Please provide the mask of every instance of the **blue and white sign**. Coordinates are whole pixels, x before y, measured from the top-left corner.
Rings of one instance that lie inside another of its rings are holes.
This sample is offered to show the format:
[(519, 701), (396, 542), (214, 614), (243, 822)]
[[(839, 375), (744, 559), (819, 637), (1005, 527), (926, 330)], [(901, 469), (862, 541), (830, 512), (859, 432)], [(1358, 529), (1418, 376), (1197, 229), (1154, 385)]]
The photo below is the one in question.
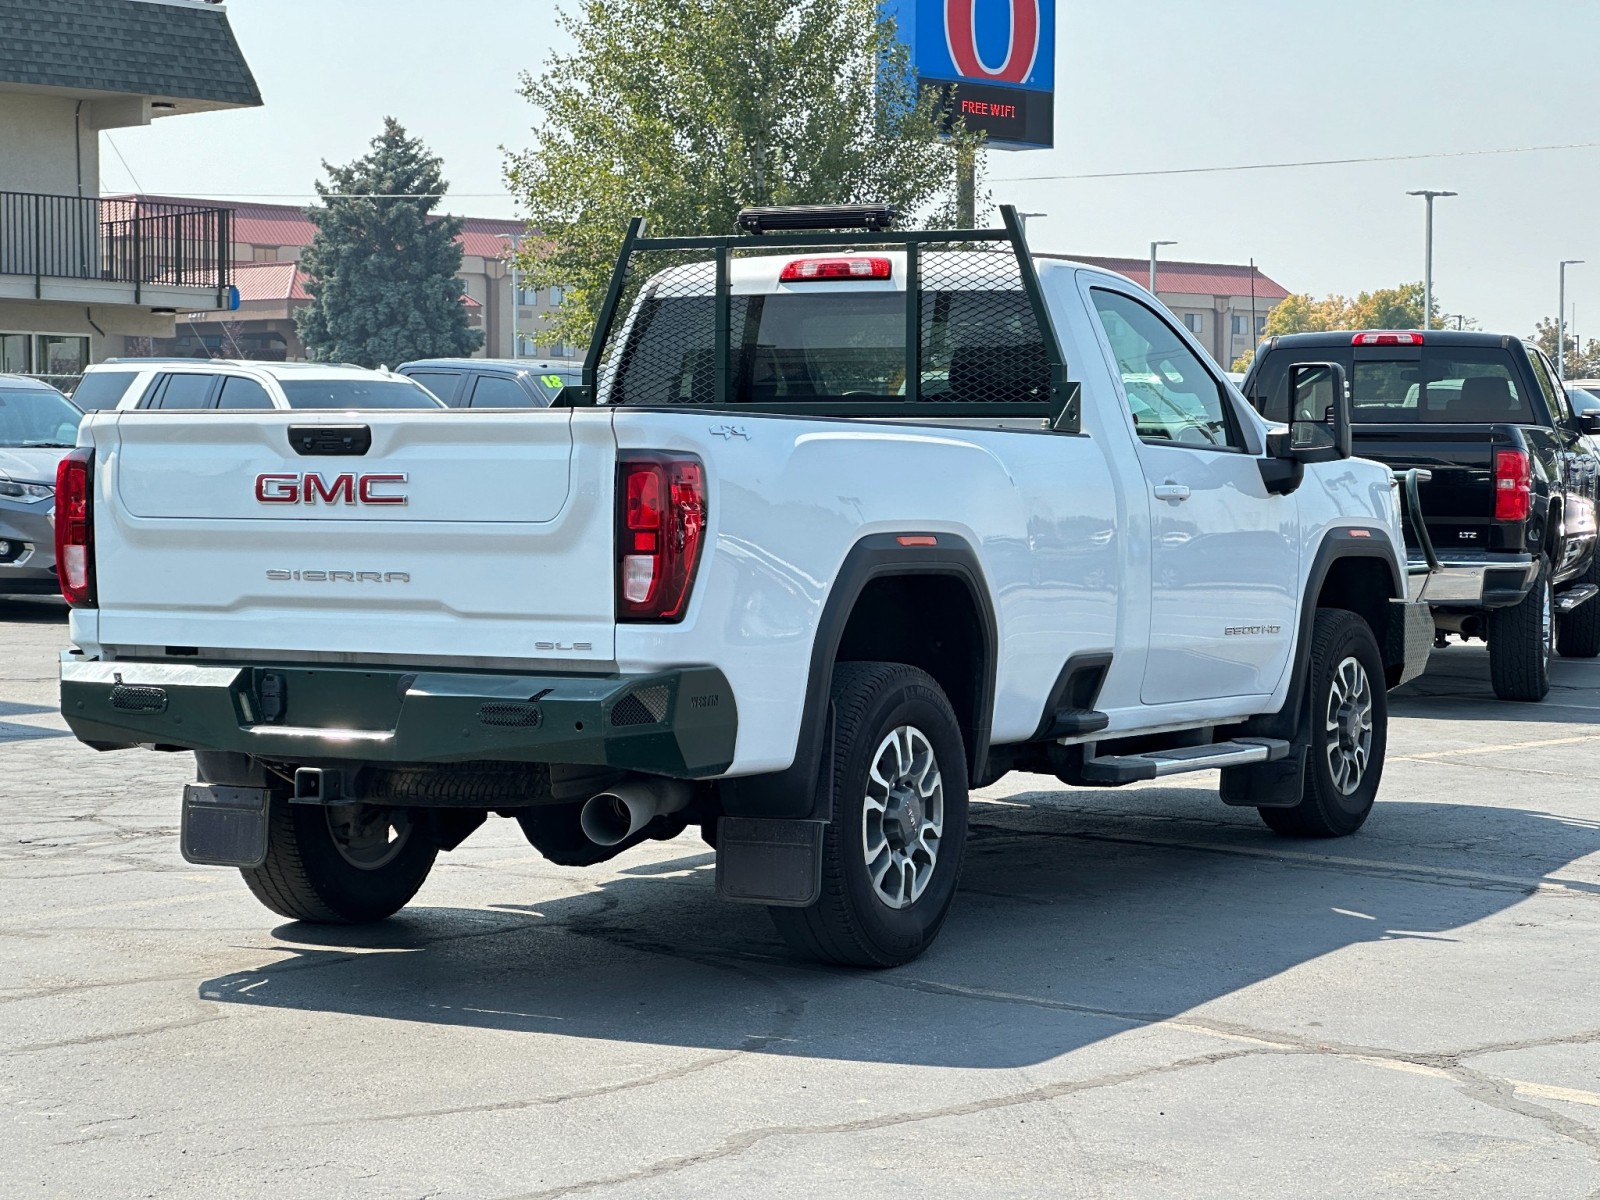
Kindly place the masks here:
[(955, 112), (969, 128), (987, 133), (990, 144), (1000, 148), (1048, 148), (1053, 146), (1053, 95), (1055, 83), (1055, 0), (883, 0), (883, 13), (895, 20), (899, 37), (909, 47), (911, 64), (921, 86), (955, 94)]

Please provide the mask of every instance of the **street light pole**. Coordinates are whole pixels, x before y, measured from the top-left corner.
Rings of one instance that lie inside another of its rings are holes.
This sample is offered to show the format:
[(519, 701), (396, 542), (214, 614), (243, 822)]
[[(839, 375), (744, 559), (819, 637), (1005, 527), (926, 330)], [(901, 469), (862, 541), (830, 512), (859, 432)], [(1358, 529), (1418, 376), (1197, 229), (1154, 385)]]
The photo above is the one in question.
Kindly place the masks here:
[(1431, 329), (1433, 286), (1434, 218), (1434, 201), (1438, 198), (1454, 197), (1459, 194), (1452, 191), (1430, 190), (1409, 191), (1407, 195), (1424, 197), (1426, 201), (1425, 301), (1423, 319), (1423, 327), (1425, 331)]
[(1167, 241), (1153, 241), (1150, 245), (1149, 291), (1152, 295), (1156, 295), (1157, 285), (1157, 268), (1158, 252), (1161, 247), (1176, 245), (1176, 241), (1165, 240)]
[(520, 339), (518, 318), (520, 302), (520, 273), (517, 265), (516, 256), (520, 246), (520, 235), (498, 235), (499, 240), (508, 242), (512, 253), (510, 266), (511, 286), (511, 313), (512, 359), (520, 359)]
[(1035, 212), (1020, 212), (1016, 214), (1021, 222), (1024, 237), (1026, 237), (1027, 227), (1027, 223), (1030, 218), (1042, 218), (1049, 215), (1045, 213)]
[(1560, 275), (1558, 325), (1558, 338), (1556, 352), (1558, 379), (1564, 386), (1566, 363), (1566, 299), (1566, 270), (1569, 265), (1582, 265), (1585, 260), (1563, 260), (1560, 264)]

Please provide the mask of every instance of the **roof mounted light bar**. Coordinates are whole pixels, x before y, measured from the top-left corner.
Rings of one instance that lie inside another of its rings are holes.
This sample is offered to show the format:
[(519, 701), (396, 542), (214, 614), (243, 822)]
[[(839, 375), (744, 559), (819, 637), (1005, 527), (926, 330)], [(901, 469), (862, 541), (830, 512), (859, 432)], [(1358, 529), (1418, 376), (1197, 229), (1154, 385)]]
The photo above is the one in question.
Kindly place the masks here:
[(892, 229), (900, 214), (894, 205), (876, 204), (872, 205), (811, 205), (744, 208), (738, 215), (736, 225), (744, 233), (759, 235), (770, 232), (857, 229), (880, 232)]

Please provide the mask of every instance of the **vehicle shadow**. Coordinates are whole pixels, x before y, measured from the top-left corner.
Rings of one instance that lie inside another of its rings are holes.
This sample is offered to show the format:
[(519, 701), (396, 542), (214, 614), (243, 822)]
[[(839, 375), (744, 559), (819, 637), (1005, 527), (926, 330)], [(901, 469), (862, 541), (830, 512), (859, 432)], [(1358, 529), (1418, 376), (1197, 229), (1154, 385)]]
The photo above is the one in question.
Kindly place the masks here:
[(1476, 644), (1433, 651), (1427, 673), (1388, 696), (1392, 716), (1435, 718), (1457, 716), (1520, 723), (1600, 724), (1600, 705), (1593, 701), (1600, 684), (1600, 660), (1554, 658), (1550, 666), (1551, 691), (1543, 702), (1529, 703), (1501, 702), (1496, 697), (1491, 683), (1487, 648)]
[[(380, 926), (347, 930), (288, 923), (275, 931), (287, 954), (256, 969), (207, 980), (198, 989), (203, 1001), (617, 1041), (916, 1065), (1006, 1068), (1041, 1062), (1150, 1020), (1176, 1015), (1347, 947), (1402, 938), (1439, 939), (1518, 903), (1566, 865), (1600, 850), (1600, 826), (1535, 812), (1467, 805), (1407, 803), (1381, 804), (1367, 835), (1334, 844), (1283, 841), (1256, 826), (1253, 813), (1227, 812), (1221, 820), (1172, 817), (1172, 800), (1215, 805), (1214, 793), (1163, 789), (1125, 794), (1071, 792), (1075, 808), (1060, 807), (1059, 790), (1038, 806), (978, 806), (960, 894), (940, 942), (918, 962), (894, 972), (855, 972), (812, 966), (789, 955), (761, 910), (718, 901), (707, 854), (647, 866), (588, 890), (540, 903), (475, 909), (414, 907)], [(1600, 885), (1564, 879), (1563, 887), (1600, 897)]]
[(19, 624), (66, 624), (71, 609), (63, 600), (53, 597), (34, 597), (0, 594), (0, 622)]

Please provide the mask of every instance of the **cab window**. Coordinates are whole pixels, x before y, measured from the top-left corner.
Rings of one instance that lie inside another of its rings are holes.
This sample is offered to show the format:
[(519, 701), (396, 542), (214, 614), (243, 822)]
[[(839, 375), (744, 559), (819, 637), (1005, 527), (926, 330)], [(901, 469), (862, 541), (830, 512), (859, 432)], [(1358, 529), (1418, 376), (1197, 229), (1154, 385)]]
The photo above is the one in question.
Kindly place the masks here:
[(239, 376), (226, 376), (223, 381), (217, 408), (227, 410), (271, 410), (274, 406), (270, 396), (262, 385), (254, 380)]
[(485, 374), (478, 377), (473, 385), (470, 406), (476, 408), (499, 408), (534, 407), (534, 402), (515, 379), (505, 376)]
[(1110, 344), (1138, 437), (1148, 442), (1217, 449), (1241, 450), (1243, 444), (1225, 399), (1224, 385), (1201, 361), (1171, 325), (1142, 303), (1116, 292), (1095, 288), (1092, 294), (1098, 316)]
[(145, 403), (144, 407), (166, 410), (178, 409), (197, 410), (211, 408), (211, 394), (216, 382), (216, 375), (193, 373), (173, 373), (161, 377), (153, 389), (151, 398)]

